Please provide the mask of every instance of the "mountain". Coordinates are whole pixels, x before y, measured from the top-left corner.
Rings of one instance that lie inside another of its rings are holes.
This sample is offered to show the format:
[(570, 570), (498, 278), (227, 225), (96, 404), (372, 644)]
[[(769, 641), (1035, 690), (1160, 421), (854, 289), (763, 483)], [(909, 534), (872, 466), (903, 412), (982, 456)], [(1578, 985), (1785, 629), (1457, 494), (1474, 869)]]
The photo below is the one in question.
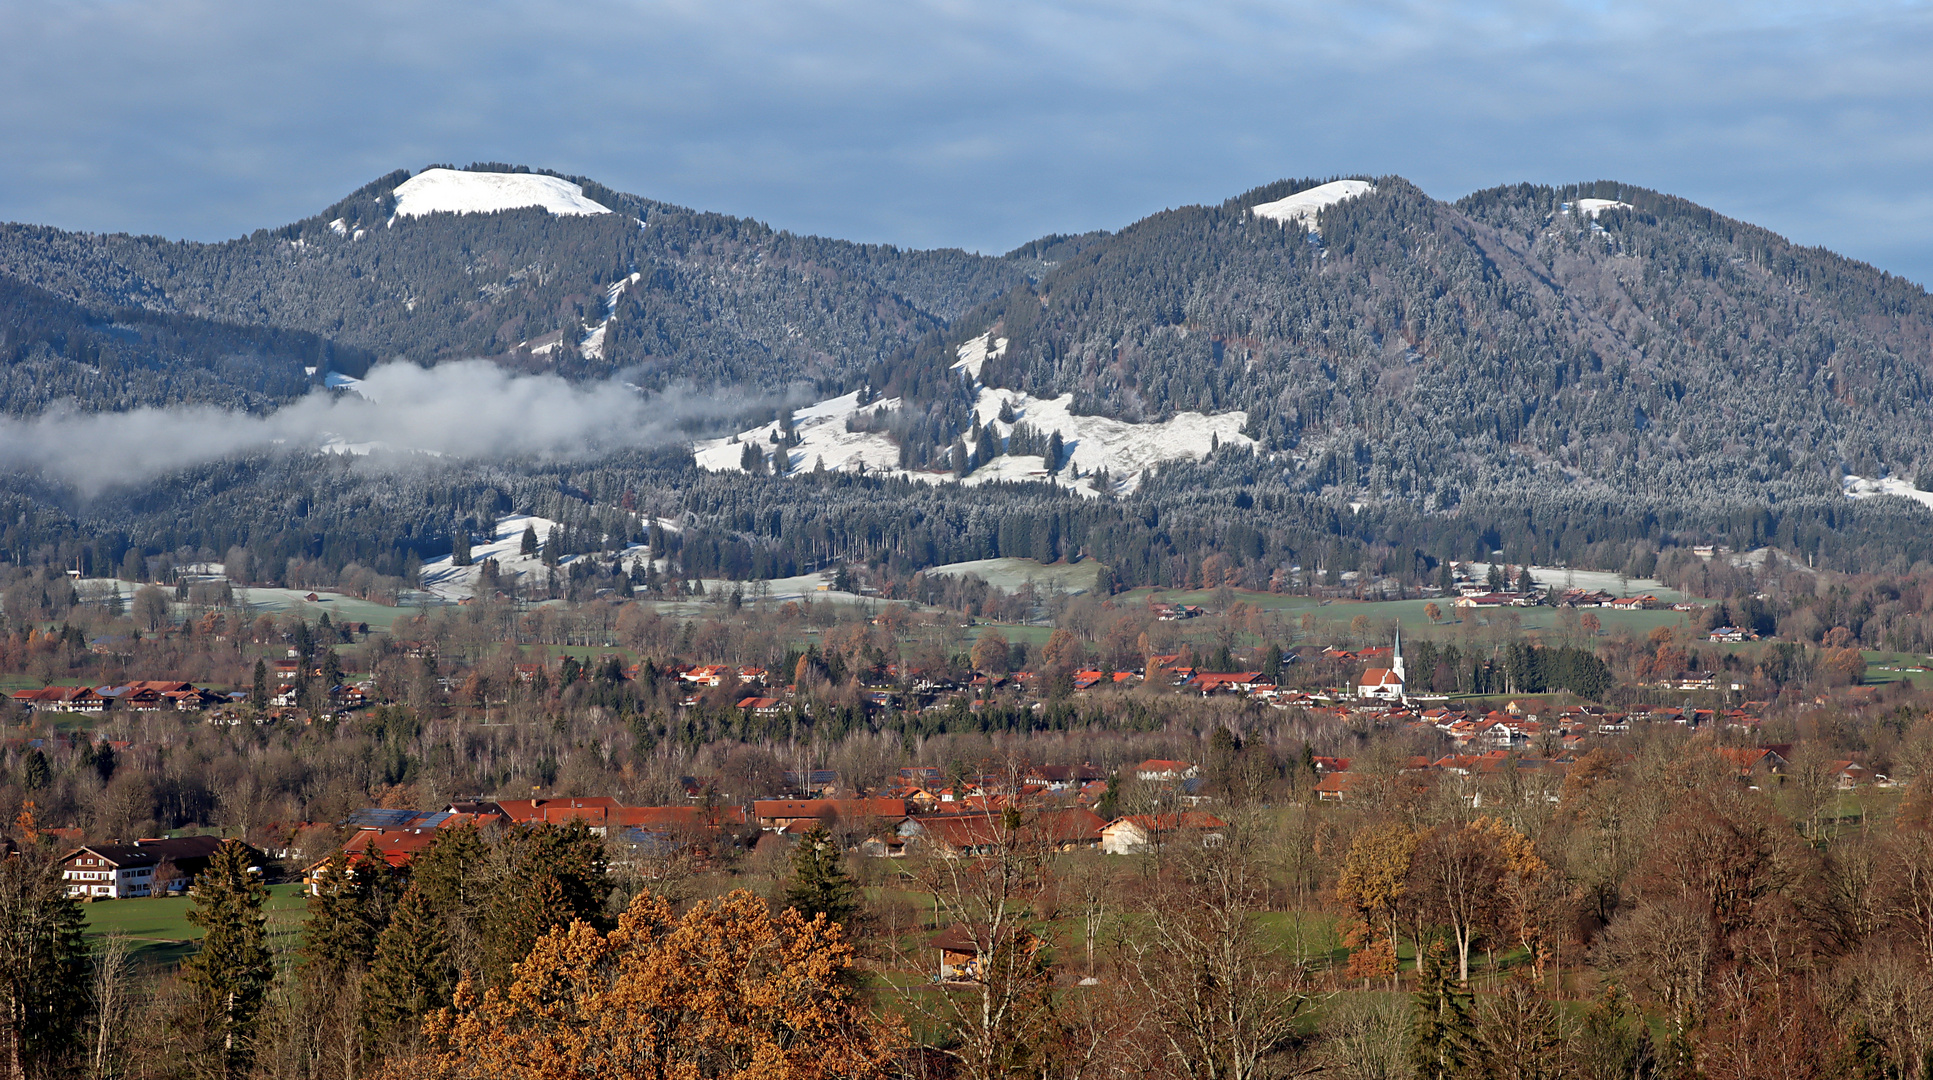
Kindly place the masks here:
[[(1932, 557), (1920, 506), (1865, 478), (1933, 475), (1933, 297), (1905, 280), (1648, 189), (1615, 182), (1495, 188), (1446, 204), (1396, 176), (1280, 181), (1217, 204), (1164, 211), (1115, 231), (1041, 238), (1000, 257), (844, 243), (626, 195), (584, 178), (486, 164), (385, 176), (308, 219), (216, 245), (0, 225), (0, 339), (6, 412), (25, 416), (67, 399), (83, 410), (205, 403), (262, 412), (397, 359), (423, 365), (483, 356), (510, 370), (635, 390), (709, 386), (745, 403), (707, 442), (560, 461), (354, 463), (284, 450), (214, 462), (90, 500), (28, 475), (0, 484), (0, 546), (16, 563), (246, 549), (263, 565), (358, 566), (394, 576), (512, 510), (563, 522), (577, 551), (640, 542), (638, 514), (676, 520), (685, 573), (776, 574), (843, 558), (876, 558), (902, 570), (993, 555), (1101, 556), (1124, 582), (1191, 582), (1210, 553), (1258, 581), (1319, 565), (1422, 580), (1442, 558), (1639, 565), (1675, 543), (1777, 544), (1840, 564)], [(819, 403), (772, 416), (773, 400)]]
[(1137, 421), (1242, 408), (1264, 450), (1280, 455), (1290, 487), (1446, 508), (1473, 494), (1533, 487), (1590, 495), (1773, 501), (1804, 495), (1839, 495), (1839, 473), (1917, 472), (1933, 464), (1933, 297), (1911, 283), (1819, 249), (1808, 249), (1672, 197), (1624, 184), (1497, 188), (1442, 204), (1398, 178), (1382, 178), (1304, 218), (1285, 220), (1258, 211), (1313, 182), (1269, 185), (1214, 207), (1186, 207), (1140, 221), (958, 320), (957, 336), (989, 332), (1009, 344), (980, 374), (985, 383), (1047, 397), (1071, 392), (1077, 410)]
[[(644, 387), (678, 381), (776, 388), (799, 382), (834, 388), (944, 327), (951, 318), (1024, 282), (1038, 260), (988, 258), (955, 250), (911, 251), (789, 234), (746, 219), (694, 211), (612, 191), (588, 180), (479, 165), (468, 171), (393, 172), (310, 218), (219, 244), (173, 242), (150, 236), (80, 234), (26, 225), (0, 225), (0, 277), (33, 286), (102, 320), (127, 309), (308, 333), (349, 351), (334, 370), (360, 376), (372, 357), (427, 363), (483, 355), (528, 370), (599, 379), (622, 370)], [(494, 177), (545, 182), (598, 213), (559, 213), (528, 195), (492, 203), (462, 183)]]

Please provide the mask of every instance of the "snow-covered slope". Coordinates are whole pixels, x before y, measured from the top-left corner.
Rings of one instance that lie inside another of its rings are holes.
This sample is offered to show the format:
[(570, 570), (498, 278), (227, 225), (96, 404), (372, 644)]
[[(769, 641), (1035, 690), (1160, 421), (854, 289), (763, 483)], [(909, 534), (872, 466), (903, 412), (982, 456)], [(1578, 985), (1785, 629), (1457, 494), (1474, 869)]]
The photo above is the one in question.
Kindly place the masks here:
[[(898, 473), (898, 447), (883, 434), (846, 431), (846, 419), (853, 414), (895, 408), (901, 401), (896, 397), (861, 406), (856, 392), (816, 403), (794, 412), (794, 430), (800, 435), (800, 443), (786, 450), (786, 471), (813, 470), (821, 461), (827, 470), (869, 473), (888, 471)], [(729, 438), (699, 443), (695, 449), (697, 465), (711, 471), (741, 470), (745, 444), (753, 445), (769, 459), (780, 450), (773, 438), (780, 429), (777, 420)]]
[[(1203, 457), (1218, 445), (1254, 445), (1242, 432), (1248, 414), (1237, 411), (1210, 416), (1195, 412), (1182, 413), (1165, 422), (1140, 424), (1072, 413), (1073, 395), (1041, 400), (1016, 391), (981, 387), (975, 405), (977, 425), (992, 424), (1004, 443), (1018, 423), (1026, 423), (1044, 438), (1056, 431), (1062, 435), (1066, 459), (1051, 475), (1043, 456), (1002, 454), (959, 481), (969, 486), (998, 481), (1056, 481), (1087, 495), (1098, 494), (1093, 473), (1105, 468), (1116, 492), (1127, 493), (1138, 487), (1145, 470), (1164, 462)], [(860, 406), (855, 393), (820, 402), (793, 415), (799, 443), (783, 450), (786, 471), (811, 471), (822, 465), (828, 470), (882, 473), (936, 484), (955, 479), (950, 471), (909, 471), (898, 467), (898, 447), (883, 434), (846, 431), (846, 421), (854, 412), (895, 409), (900, 400), (889, 399)], [(781, 450), (772, 437), (779, 431), (777, 420), (733, 437), (701, 443), (694, 449), (698, 466), (713, 471), (741, 470), (745, 444), (751, 444), (769, 459)], [(1013, 424), (997, 419), (1004, 403), (1017, 416)], [(980, 360), (985, 358), (984, 338), (980, 340)]]
[[(504, 583), (520, 582), (527, 576), (535, 583), (541, 583), (547, 572), (540, 555), (525, 556), (520, 553), (525, 527), (534, 526), (541, 545), (557, 523), (548, 519), (530, 515), (510, 515), (497, 520), (495, 539), (486, 544), (473, 544), (471, 566), (454, 566), (448, 554), (424, 563), (421, 568), (421, 582), (426, 590), (446, 600), (457, 600), (474, 595), (481, 565), (487, 559), (497, 560), (500, 578)], [(616, 556), (625, 567), (648, 558), (648, 550), (641, 545), (632, 545)], [(655, 522), (671, 532), (680, 531), (677, 523), (657, 518)], [(560, 559), (560, 567), (567, 567), (578, 555)]]
[(440, 168), (426, 170), (395, 188), (396, 217), (411, 218), (439, 212), (462, 213), (487, 213), (537, 206), (559, 216), (580, 216), (610, 213), (610, 209), (584, 196), (581, 186), (558, 178), (539, 174), (470, 172)]
[(1593, 198), (1578, 199), (1575, 205), (1579, 211), (1595, 219), (1599, 214), (1606, 210), (1617, 209), (1633, 209), (1632, 205), (1621, 201)]
[(1256, 217), (1276, 221), (1285, 226), (1293, 221), (1301, 223), (1306, 229), (1315, 230), (1319, 210), (1336, 203), (1375, 191), (1374, 185), (1362, 180), (1342, 180), (1325, 184), (1293, 194), (1285, 198), (1253, 207), (1251, 211)]
[(1933, 492), (1920, 490), (1906, 480), (1896, 477), (1872, 479), (1849, 475), (1842, 480), (1842, 488), (1848, 498), (1861, 499), (1889, 495), (1909, 498), (1933, 509)]
[(1008, 344), (1008, 339), (1004, 337), (990, 343), (990, 332), (979, 336), (961, 345), (957, 351), (958, 361), (951, 366), (955, 370), (966, 370), (971, 378), (977, 381), (986, 361), (1003, 356)]

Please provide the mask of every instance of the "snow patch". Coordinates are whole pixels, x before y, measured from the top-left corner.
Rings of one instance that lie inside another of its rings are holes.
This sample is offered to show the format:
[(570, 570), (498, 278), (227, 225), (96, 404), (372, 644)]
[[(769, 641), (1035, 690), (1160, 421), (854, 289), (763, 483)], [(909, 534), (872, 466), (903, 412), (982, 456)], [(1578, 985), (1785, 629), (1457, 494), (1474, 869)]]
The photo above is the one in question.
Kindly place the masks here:
[(587, 359), (603, 359), (606, 333), (609, 324), (614, 317), (618, 300), (629, 286), (641, 280), (641, 273), (635, 272), (607, 287), (605, 303), (605, 318), (591, 329), (579, 344), (580, 355)]
[[(1042, 400), (1017, 391), (981, 387), (975, 405), (975, 426), (991, 424), (1004, 443), (1017, 423), (1026, 423), (1044, 439), (1059, 431), (1066, 459), (1052, 472), (1042, 456), (1001, 454), (959, 481), (968, 486), (1005, 481), (1057, 482), (1087, 496), (1099, 495), (1093, 474), (1103, 468), (1111, 475), (1113, 492), (1132, 493), (1150, 468), (1170, 461), (1199, 460), (1218, 445), (1253, 446), (1254, 441), (1241, 433), (1249, 417), (1242, 410), (1210, 416), (1186, 411), (1165, 422), (1137, 424), (1104, 417), (1073, 414), (1073, 394)], [(856, 412), (894, 409), (900, 399), (889, 399), (861, 406), (856, 391), (794, 412), (797, 445), (782, 448), (773, 438), (780, 430), (777, 421), (726, 438), (699, 443), (694, 448), (697, 465), (711, 471), (741, 470), (745, 444), (753, 445), (768, 460), (778, 457), (786, 472), (811, 471), (822, 462), (826, 470), (881, 474), (935, 484), (955, 480), (950, 470), (912, 471), (898, 467), (899, 449), (884, 433), (846, 431), (846, 419)], [(997, 419), (1004, 404), (1016, 417), (1014, 424)]]
[(610, 209), (584, 196), (581, 186), (555, 177), (537, 174), (470, 172), (447, 169), (428, 169), (395, 188), (397, 218), (412, 218), (439, 212), (462, 213), (488, 213), (537, 206), (559, 216), (585, 216), (610, 213)]
[(337, 218), (328, 223), (329, 228), (339, 235), (347, 235), (349, 230), (343, 218)]
[(1008, 345), (1008, 339), (1003, 337), (990, 343), (990, 330), (961, 345), (957, 351), (958, 361), (952, 365), (952, 370), (966, 370), (973, 379), (977, 381), (987, 360), (1002, 357)]
[(367, 397), (362, 390), (363, 383), (361, 379), (331, 370), (325, 374), (324, 381), (325, 386), (334, 389), (343, 389), (361, 396)]
[(711, 471), (741, 470), (744, 444), (754, 445), (768, 459), (781, 454), (786, 471), (813, 470), (821, 460), (827, 470), (872, 473), (884, 471), (898, 474), (899, 448), (885, 434), (847, 431), (845, 422), (852, 414), (894, 409), (901, 403), (897, 397), (860, 406), (857, 391), (794, 411), (793, 424), (801, 443), (785, 449), (772, 439), (780, 431), (777, 420), (729, 438), (701, 442), (694, 448), (697, 465)]
[(1282, 199), (1252, 207), (1250, 212), (1256, 217), (1276, 221), (1286, 227), (1292, 221), (1302, 223), (1307, 230), (1315, 230), (1319, 211), (1347, 199), (1375, 192), (1374, 186), (1366, 181), (1356, 180), (1342, 180), (1325, 184), (1293, 194)]
[(1901, 478), (1891, 477), (1869, 479), (1849, 474), (1842, 481), (1842, 489), (1847, 498), (1862, 499), (1889, 495), (1909, 498), (1933, 509), (1933, 492), (1919, 490), (1911, 483)]
[(1623, 209), (1627, 210), (1634, 209), (1633, 205), (1619, 201), (1594, 198), (1578, 199), (1575, 204), (1578, 211), (1595, 219), (1598, 215), (1607, 210)]

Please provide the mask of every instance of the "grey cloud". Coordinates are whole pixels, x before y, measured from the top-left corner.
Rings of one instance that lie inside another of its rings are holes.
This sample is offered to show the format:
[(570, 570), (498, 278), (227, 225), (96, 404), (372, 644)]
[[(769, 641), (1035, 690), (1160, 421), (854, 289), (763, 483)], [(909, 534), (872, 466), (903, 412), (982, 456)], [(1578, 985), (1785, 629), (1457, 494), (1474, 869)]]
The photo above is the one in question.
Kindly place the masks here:
[(849, 238), (999, 251), (1040, 233), (1118, 226), (1167, 205), (1217, 199), (1280, 176), (1394, 172), (1445, 198), (1497, 183), (1618, 178), (1669, 191), (1926, 281), (1933, 280), (1933, 224), (1925, 177), (1932, 174), (1933, 15), (1924, 3), (1483, 3), (1122, 0), (1116, 3), (929, 0), (645, 2), (323, 3), (295, 7), (212, 0), (0, 2), (14, 63), (0, 71), (0, 139), (29, 151), (0, 160), (0, 217), (213, 238), (301, 217), (387, 169), (445, 160), (511, 160), (582, 172), (625, 190)]

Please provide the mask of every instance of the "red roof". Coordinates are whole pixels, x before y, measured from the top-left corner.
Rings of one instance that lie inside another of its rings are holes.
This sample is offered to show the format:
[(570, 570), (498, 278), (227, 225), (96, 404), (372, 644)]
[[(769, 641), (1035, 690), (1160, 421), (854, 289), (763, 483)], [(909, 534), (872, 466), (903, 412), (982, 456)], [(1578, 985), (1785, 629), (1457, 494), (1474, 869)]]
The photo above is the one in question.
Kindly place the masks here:
[(762, 821), (782, 819), (815, 818), (837, 818), (849, 820), (871, 817), (900, 818), (907, 816), (905, 799), (871, 798), (867, 799), (757, 800), (753, 803), (753, 815)]

